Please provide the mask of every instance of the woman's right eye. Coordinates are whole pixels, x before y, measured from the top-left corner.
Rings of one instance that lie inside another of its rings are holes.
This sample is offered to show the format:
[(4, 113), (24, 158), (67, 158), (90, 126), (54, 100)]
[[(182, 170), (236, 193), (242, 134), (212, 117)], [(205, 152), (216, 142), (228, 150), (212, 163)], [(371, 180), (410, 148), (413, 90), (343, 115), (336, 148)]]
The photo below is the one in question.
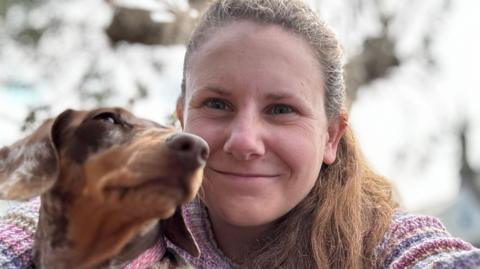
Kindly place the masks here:
[(206, 100), (204, 103), (204, 105), (208, 108), (219, 110), (230, 110), (229, 106), (228, 105), (225, 101), (218, 99), (214, 98), (212, 99)]

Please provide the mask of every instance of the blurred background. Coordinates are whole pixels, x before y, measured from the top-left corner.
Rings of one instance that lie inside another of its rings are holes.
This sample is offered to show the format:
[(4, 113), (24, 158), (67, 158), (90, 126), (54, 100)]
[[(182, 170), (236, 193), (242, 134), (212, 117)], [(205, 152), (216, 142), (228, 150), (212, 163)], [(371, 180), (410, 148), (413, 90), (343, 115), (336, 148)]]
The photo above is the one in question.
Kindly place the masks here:
[[(312, 0), (307, 1), (336, 32), (344, 48), (351, 124), (358, 137), (364, 154), (375, 170), (389, 178), (396, 187), (402, 207), (412, 212), (434, 215), (440, 217), (451, 233), (480, 246), (480, 101), (480, 78), (478, 65), (480, 61), (480, 2), (465, 0), (402, 0)], [(185, 43), (196, 20), (208, 1), (204, 0), (0, 0), (0, 146), (8, 145), (30, 132), (46, 118), (53, 117), (67, 108), (91, 108), (97, 106), (123, 106), (142, 116), (167, 124), (175, 124), (175, 101), (179, 93)], [(0, 200), (0, 213), (12, 203)]]

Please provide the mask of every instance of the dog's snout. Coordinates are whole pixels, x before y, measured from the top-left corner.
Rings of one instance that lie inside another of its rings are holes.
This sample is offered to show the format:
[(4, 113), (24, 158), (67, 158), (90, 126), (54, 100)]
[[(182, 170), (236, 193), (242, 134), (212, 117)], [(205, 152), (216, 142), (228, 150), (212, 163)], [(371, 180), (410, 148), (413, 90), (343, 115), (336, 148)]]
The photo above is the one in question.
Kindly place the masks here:
[(197, 136), (189, 134), (183, 133), (177, 133), (179, 134), (174, 134), (167, 138), (166, 142), (169, 147), (174, 150), (181, 154), (190, 155), (194, 155), (199, 161), (204, 162), (208, 158), (209, 154), (209, 149), (207, 144), (204, 140)]

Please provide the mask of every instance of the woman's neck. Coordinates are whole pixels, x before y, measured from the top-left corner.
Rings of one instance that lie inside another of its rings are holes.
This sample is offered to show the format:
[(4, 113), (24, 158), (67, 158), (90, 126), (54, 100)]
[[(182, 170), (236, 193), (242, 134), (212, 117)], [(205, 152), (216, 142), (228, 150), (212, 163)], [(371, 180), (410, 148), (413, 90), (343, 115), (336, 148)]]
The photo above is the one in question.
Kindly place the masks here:
[(267, 224), (253, 227), (232, 225), (224, 221), (216, 215), (209, 212), (210, 221), (212, 225), (212, 229), (219, 248), (233, 262), (241, 264), (248, 253), (257, 242), (266, 235), (267, 231), (271, 228), (272, 224)]

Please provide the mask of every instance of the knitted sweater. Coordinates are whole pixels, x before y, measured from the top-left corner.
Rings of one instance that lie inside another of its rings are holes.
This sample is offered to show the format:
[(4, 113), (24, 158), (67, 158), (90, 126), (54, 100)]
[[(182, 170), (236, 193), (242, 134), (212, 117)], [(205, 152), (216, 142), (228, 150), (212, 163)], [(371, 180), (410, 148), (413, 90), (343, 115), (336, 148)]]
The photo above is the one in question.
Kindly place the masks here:
[[(392, 222), (383, 239), (375, 250), (375, 256), (383, 258), (376, 261), (375, 268), (401, 269), (408, 268), (417, 269), (422, 268), (451, 269), (467, 269), (480, 268), (480, 250), (468, 243), (452, 236), (447, 232), (439, 220), (433, 217), (408, 214), (398, 210), (392, 218)], [(217, 246), (208, 217), (208, 211), (198, 203), (192, 203), (182, 209), (187, 223), (199, 245), (201, 252), (201, 256), (196, 258), (169, 243), (168, 244), (199, 269), (227, 269), (236, 267), (222, 252)]]
[[(34, 269), (32, 257), (32, 251), (34, 235), (38, 220), (40, 205), (40, 199), (36, 198), (29, 202), (22, 204), (11, 209), (0, 220), (0, 269)], [(122, 268), (125, 269), (142, 269), (155, 267), (163, 256), (166, 251), (166, 242), (163, 238), (159, 238), (155, 244), (144, 252), (138, 257)]]
[[(461, 269), (480, 268), (480, 250), (475, 248), (470, 244), (450, 236), (438, 219), (427, 216), (417, 216), (398, 211), (393, 217), (392, 222), (383, 239), (374, 251), (378, 257), (384, 257), (376, 262), (376, 268), (387, 268), (391, 269), (404, 268), (456, 268)], [(15, 208), (0, 221), (0, 268), (4, 269), (32, 268), (32, 253), (33, 235), (37, 221), (39, 204), (38, 200)], [(207, 212), (198, 202), (194, 202), (183, 208), (186, 223), (192, 231), (201, 251), (201, 256), (197, 258), (191, 256), (186, 252), (175, 246), (171, 242), (167, 242), (167, 246), (174, 249), (196, 267), (202, 269), (220, 269), (235, 268), (234, 264), (226, 257), (216, 245), (209, 221)], [(145, 268), (151, 268), (161, 257), (165, 247), (158, 244), (140, 256), (124, 269)]]

